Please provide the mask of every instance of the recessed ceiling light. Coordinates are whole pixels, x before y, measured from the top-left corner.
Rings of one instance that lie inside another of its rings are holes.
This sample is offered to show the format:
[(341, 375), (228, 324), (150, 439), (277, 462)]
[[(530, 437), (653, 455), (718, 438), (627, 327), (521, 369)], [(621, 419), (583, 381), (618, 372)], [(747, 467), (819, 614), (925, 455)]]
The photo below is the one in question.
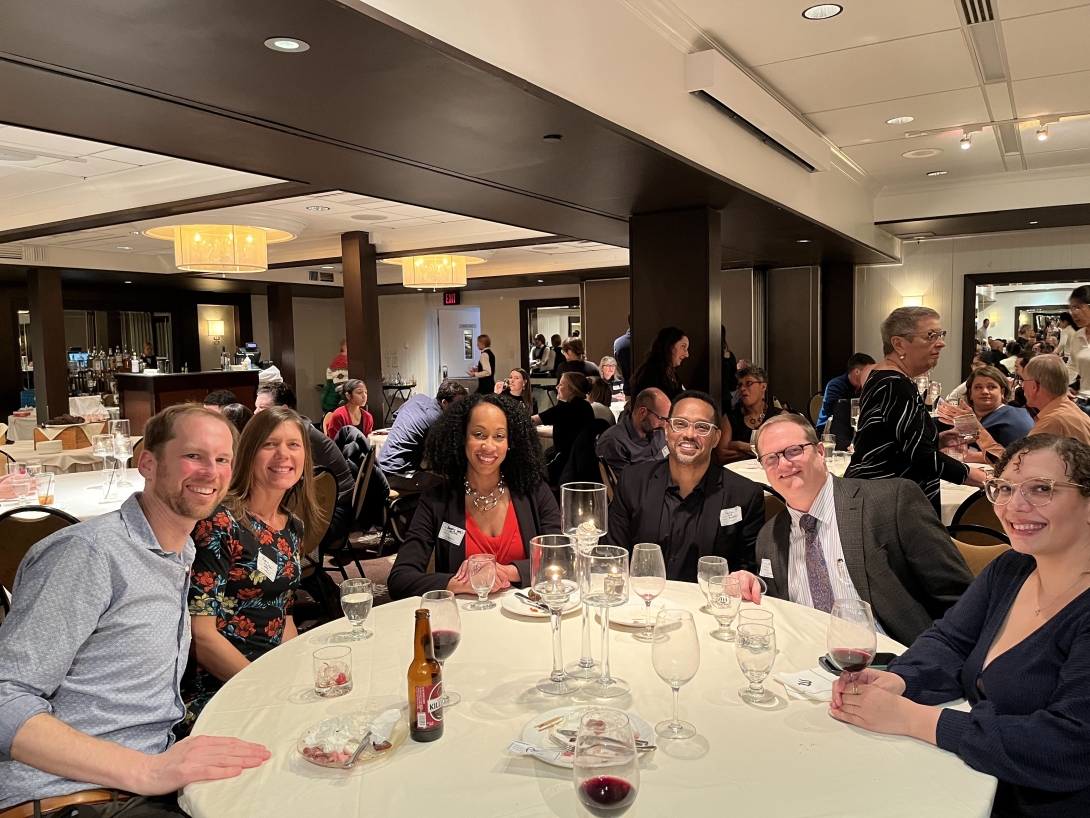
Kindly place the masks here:
[(560, 142), (564, 137), (560, 134), (548, 134), (543, 137), (543, 141), (555, 142)]
[(542, 279), (538, 279), (538, 283), (544, 283), (544, 280)]
[(1030, 225), (1034, 225), (1038, 224), (1038, 221), (1030, 221), (1029, 223)]
[(810, 20), (819, 20), (828, 19), (837, 16), (843, 11), (843, 7), (837, 4), (819, 4), (805, 9), (802, 13), (803, 17)]
[(931, 148), (929, 149), (917, 149), (906, 152), (901, 155), (905, 158), (914, 159), (928, 158), (940, 155), (943, 151), (940, 149)]
[(128, 280), (123, 283), (127, 284), (132, 284), (133, 282)]
[(892, 118), (886, 121), (886, 124), (894, 125), (898, 125), (907, 124), (914, 121), (914, 117), (910, 116), (901, 116)]
[(960, 141), (960, 148), (963, 150), (967, 150), (971, 148), (971, 138), (970, 134), (965, 134)]
[(948, 174), (948, 172), (944, 170), (938, 170), (936, 171), (932, 171), (925, 174), (929, 177), (936, 177)]
[(326, 270), (330, 270), (334, 269), (334, 265), (322, 265), (320, 269)]
[(0, 161), (19, 162), (31, 161), (38, 158), (38, 155), (32, 152), (25, 151), (7, 148), (0, 148)]
[(306, 210), (313, 211), (328, 211), (330, 208), (327, 206), (315, 205), (307, 206)]
[(797, 239), (797, 243), (808, 243), (811, 241), (808, 239), (803, 238), (801, 239)]
[(131, 250), (134, 248), (130, 246), (117, 246), (116, 249), (121, 250)]
[(136, 230), (137, 231), (130, 231), (130, 234), (133, 235), (140, 235), (140, 231)]
[(358, 214), (350, 217), (355, 220), (367, 222), (376, 222), (386, 220), (389, 216), (378, 214)]
[(264, 45), (272, 50), (287, 53), (300, 53), (309, 50), (310, 45), (304, 41), (298, 39), (287, 37), (273, 37), (264, 41)]

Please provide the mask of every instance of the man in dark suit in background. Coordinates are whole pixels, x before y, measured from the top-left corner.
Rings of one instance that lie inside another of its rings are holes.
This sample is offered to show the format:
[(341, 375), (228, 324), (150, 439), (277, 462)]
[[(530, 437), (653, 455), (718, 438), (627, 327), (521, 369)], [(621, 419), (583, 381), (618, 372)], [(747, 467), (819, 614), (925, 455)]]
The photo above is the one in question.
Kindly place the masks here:
[(629, 549), (641, 541), (661, 544), (668, 579), (695, 582), (699, 557), (714, 555), (726, 557), (730, 571), (753, 569), (756, 537), (764, 521), (763, 491), (757, 484), (740, 475), (711, 464), (711, 456), (719, 441), (719, 410), (713, 398), (702, 391), (684, 391), (675, 398), (665, 429), (668, 458), (664, 461), (637, 463), (626, 468), (620, 477), (610, 508), (607, 541)]
[[(761, 428), (757, 440), (758, 457), (772, 487), (783, 496), (788, 508), (763, 525), (757, 541), (756, 558), (769, 595), (829, 612), (834, 599), (861, 599), (871, 604), (878, 624), (882, 631), (908, 646), (958, 599), (974, 578), (925, 495), (915, 483), (902, 479), (863, 480), (835, 478), (828, 473), (821, 446), (811, 425), (797, 415), (783, 414), (767, 421)], [(756, 576), (741, 574), (744, 598), (759, 601), (760, 591)]]

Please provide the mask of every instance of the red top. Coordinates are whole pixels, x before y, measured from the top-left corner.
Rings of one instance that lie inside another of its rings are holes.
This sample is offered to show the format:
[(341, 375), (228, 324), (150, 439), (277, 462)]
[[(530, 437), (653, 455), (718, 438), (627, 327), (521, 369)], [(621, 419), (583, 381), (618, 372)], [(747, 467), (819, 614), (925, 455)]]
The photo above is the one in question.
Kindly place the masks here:
[(484, 535), (470, 514), (466, 513), (466, 558), (479, 553), (494, 554), (499, 565), (508, 565), (517, 560), (526, 559), (525, 551), (513, 503), (510, 503), (506, 514), (503, 530), (497, 538)]
[[(341, 406), (333, 411), (326, 427), (328, 438), (334, 439), (338, 431), (345, 426), (353, 425), (347, 406)], [(373, 430), (373, 417), (367, 410), (361, 409), (361, 420), (357, 427), (362, 431), (365, 436), (369, 436)]]

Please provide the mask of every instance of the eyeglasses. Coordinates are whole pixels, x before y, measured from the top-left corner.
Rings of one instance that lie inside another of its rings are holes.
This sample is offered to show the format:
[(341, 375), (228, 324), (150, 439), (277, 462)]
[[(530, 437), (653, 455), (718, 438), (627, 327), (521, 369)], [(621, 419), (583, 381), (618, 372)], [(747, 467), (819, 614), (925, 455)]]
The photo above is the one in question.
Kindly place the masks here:
[(807, 444), (795, 445), (789, 447), (779, 452), (769, 453), (758, 458), (759, 465), (766, 471), (776, 467), (781, 456), (789, 462), (793, 463), (804, 455), (806, 447), (814, 446), (816, 451), (816, 444), (808, 443)]
[(648, 415), (653, 417), (664, 424), (668, 424), (669, 419), (658, 414), (649, 408), (646, 410)]
[(902, 336), (908, 339), (913, 339), (917, 337), (925, 338), (926, 342), (933, 345), (940, 340), (944, 340), (947, 336), (947, 330), (939, 330), (937, 331), (930, 331), (924, 336), (920, 336), (913, 334)]
[(696, 434), (701, 437), (706, 437), (716, 428), (715, 424), (703, 421), (691, 422), (684, 418), (675, 417), (665, 420), (673, 431), (679, 433), (683, 433), (692, 426)]
[(765, 383), (763, 382), (754, 380), (746, 380), (738, 383), (739, 388), (751, 388), (759, 384)]
[(1043, 506), (1048, 504), (1053, 500), (1054, 488), (1059, 486), (1083, 489), (1081, 484), (1053, 480), (1046, 478), (1032, 478), (1021, 483), (1013, 483), (1001, 478), (992, 478), (985, 482), (984, 489), (987, 499), (995, 505), (1007, 505), (1013, 497), (1015, 488), (1019, 489), (1021, 494), (1031, 506)]

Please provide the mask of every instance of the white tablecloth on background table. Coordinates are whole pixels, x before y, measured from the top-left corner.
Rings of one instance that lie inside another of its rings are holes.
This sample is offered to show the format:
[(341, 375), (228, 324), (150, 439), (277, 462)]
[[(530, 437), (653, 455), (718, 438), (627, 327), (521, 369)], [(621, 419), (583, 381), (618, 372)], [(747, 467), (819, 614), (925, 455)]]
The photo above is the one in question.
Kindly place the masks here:
[(93, 455), (91, 447), (63, 451), (55, 453), (43, 453), (36, 450), (21, 450), (16, 452), (10, 447), (5, 447), (5, 451), (9, 452), (17, 461), (38, 460), (45, 466), (58, 473), (81, 472), (102, 469), (102, 458)]
[(69, 397), (69, 413), (76, 416), (83, 416), (89, 414), (106, 414), (106, 409), (100, 396), (96, 395), (90, 396)]
[(376, 453), (376, 457), (380, 453), (388, 438), (387, 433), (377, 432), (373, 432), (368, 438), (369, 443)]
[[(941, 480), (940, 489), (940, 495), (941, 517), (943, 524), (947, 526), (951, 525), (955, 512), (965, 500), (979, 490), (970, 486), (957, 485)], [(756, 482), (768, 485), (767, 477), (755, 459), (750, 459), (727, 464), (727, 468)]]
[(55, 477), (55, 506), (82, 521), (90, 520), (102, 514), (117, 510), (128, 497), (135, 492), (143, 490), (144, 480), (137, 469), (129, 467), (126, 471), (126, 477), (133, 485), (129, 487), (122, 486), (118, 488), (116, 501), (102, 502), (103, 473), (101, 471), (60, 474)]
[[(205, 708), (193, 733), (241, 737), (267, 746), (273, 755), (265, 764), (236, 778), (187, 786), (179, 802), (194, 818), (274, 818), (412, 815), (424, 807), (447, 816), (473, 818), (586, 815), (576, 805), (571, 771), (505, 752), (529, 720), (552, 708), (590, 702), (577, 693), (562, 697), (545, 696), (533, 687), (552, 666), (549, 620), (520, 620), (501, 611), (461, 611), (462, 643), (446, 664), (446, 684), (461, 695), (462, 702), (445, 713), (445, 736), (433, 743), (406, 742), (392, 757), (355, 775), (317, 767), (297, 756), (296, 741), (306, 729), (325, 718), (354, 711), (406, 706), (406, 672), (412, 657), (415, 598), (376, 607), (367, 623), (376, 636), (362, 643), (352, 643), (354, 690), (342, 698), (322, 701), (313, 695), (312, 652), (325, 645), (329, 635), (350, 629), (342, 618), (272, 650), (232, 678)], [(760, 710), (742, 703), (736, 691), (745, 684), (732, 644), (712, 640), (713, 618), (696, 612), (704, 600), (695, 584), (670, 582), (662, 598), (693, 610), (701, 636), (701, 664), (697, 677), (680, 691), (681, 716), (695, 724), (700, 735), (686, 742), (664, 742), (642, 766), (639, 797), (625, 817), (719, 815), (866, 818), (930, 818), (988, 816), (996, 780), (971, 769), (954, 755), (914, 739), (873, 734), (832, 720), (823, 703), (791, 700), (778, 710)], [(634, 641), (628, 628), (610, 632), (611, 672), (632, 683), (632, 693), (609, 704), (633, 711), (653, 725), (671, 715), (671, 690), (653, 671), (650, 645)], [(762, 604), (774, 612), (779, 656), (773, 672), (810, 669), (825, 650), (827, 614), (790, 603), (771, 599)], [(579, 652), (580, 618), (574, 615), (563, 622), (564, 660), (573, 661)], [(879, 650), (904, 650), (892, 640), (879, 635)], [(768, 686), (784, 699), (784, 688), (770, 680)]]
[(28, 417), (16, 417), (13, 415), (8, 415), (8, 421), (7, 440), (10, 442), (24, 440), (33, 440), (34, 436), (33, 431), (37, 424), (36, 416), (32, 415)]

